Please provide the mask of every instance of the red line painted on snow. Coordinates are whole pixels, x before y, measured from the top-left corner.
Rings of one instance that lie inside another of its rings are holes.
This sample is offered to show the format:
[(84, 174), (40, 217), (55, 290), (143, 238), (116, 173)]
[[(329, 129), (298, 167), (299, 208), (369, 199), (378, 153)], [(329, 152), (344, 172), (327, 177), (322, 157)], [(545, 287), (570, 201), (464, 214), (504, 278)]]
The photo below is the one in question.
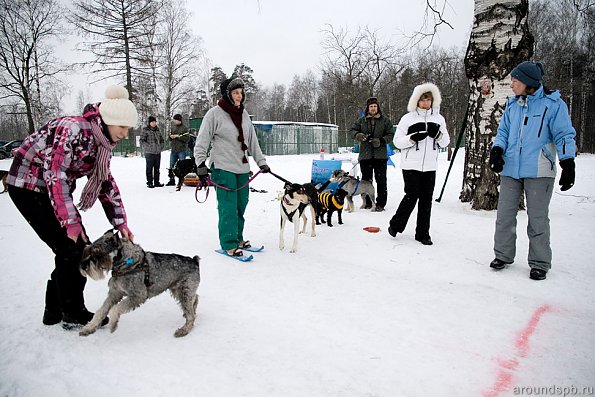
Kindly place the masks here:
[(493, 386), (488, 390), (483, 393), (483, 397), (496, 397), (502, 393), (509, 390), (512, 384), (514, 371), (518, 369), (519, 365), (519, 358), (525, 358), (529, 352), (529, 340), (534, 333), (540, 320), (545, 313), (552, 310), (549, 305), (543, 305), (536, 309), (526, 326), (518, 333), (515, 342), (515, 357), (509, 360), (497, 359), (499, 367), (496, 376), (496, 380)]

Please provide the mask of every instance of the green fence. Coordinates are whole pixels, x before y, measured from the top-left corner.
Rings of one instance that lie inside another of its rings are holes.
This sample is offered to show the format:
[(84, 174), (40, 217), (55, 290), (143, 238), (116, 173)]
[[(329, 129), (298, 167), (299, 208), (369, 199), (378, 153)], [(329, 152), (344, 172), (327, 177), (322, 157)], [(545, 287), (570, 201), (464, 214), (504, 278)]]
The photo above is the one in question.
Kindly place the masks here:
[(321, 149), (328, 153), (334, 153), (338, 152), (339, 142), (338, 126), (331, 124), (314, 123), (284, 122), (254, 121), (253, 123), (256, 131), (260, 146), (264, 154), (269, 155), (279, 155), (319, 153)]

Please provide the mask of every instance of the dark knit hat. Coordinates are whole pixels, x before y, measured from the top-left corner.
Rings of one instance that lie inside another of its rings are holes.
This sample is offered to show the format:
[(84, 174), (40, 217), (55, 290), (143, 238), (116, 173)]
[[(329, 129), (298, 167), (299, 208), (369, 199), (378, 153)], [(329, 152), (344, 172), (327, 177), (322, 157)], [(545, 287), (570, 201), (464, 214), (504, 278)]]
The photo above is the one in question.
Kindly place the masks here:
[(520, 64), (511, 71), (511, 76), (522, 82), (529, 87), (537, 88), (540, 86), (543, 79), (544, 71), (543, 65), (539, 62), (525, 61)]
[(181, 114), (176, 114), (173, 116), (173, 120), (183, 121), (183, 118)]
[(152, 116), (149, 116), (148, 119), (148, 123), (150, 123), (156, 121), (157, 121), (156, 117)]
[(227, 79), (221, 82), (220, 89), (222, 97), (226, 102), (233, 105), (233, 101), (231, 97), (231, 92), (238, 88), (242, 88), (242, 97), (241, 104), (243, 104), (245, 100), (245, 91), (244, 89), (245, 85), (242, 79), (238, 77)]
[(366, 107), (367, 107), (372, 104), (377, 104), (378, 106), (378, 99), (375, 97), (369, 97), (366, 101)]

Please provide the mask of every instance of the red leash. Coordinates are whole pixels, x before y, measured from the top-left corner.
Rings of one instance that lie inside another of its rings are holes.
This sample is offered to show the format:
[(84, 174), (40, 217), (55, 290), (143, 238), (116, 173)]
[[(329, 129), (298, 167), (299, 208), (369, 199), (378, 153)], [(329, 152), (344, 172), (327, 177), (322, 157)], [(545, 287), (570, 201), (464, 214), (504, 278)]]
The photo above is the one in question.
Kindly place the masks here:
[[(207, 182), (205, 187), (199, 180), (195, 192), (195, 198), (198, 203), (203, 203), (207, 200), (209, 193), (209, 186), (213, 186), (227, 191), (237, 191), (247, 187), (250, 183), (253, 180), (262, 172), (260, 170), (252, 176), (245, 184), (238, 188), (234, 189), (229, 188), (225, 186), (220, 185), (212, 181), (210, 177), (207, 176)], [(206, 192), (205, 198), (202, 202), (198, 198), (198, 191), (202, 189), (205, 188)]]

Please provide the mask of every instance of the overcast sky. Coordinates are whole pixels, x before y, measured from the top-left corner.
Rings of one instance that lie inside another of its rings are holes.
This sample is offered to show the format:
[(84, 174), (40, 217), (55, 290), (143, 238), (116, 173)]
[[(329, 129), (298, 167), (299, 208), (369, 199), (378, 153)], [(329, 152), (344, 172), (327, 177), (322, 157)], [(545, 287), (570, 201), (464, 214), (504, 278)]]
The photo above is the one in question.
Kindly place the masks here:
[[(359, 27), (367, 26), (372, 30), (378, 30), (379, 35), (396, 41), (421, 29), (424, 18), (425, 0), (377, 0), (368, 2), (359, 0), (187, 0), (187, 9), (191, 14), (189, 26), (193, 33), (201, 37), (203, 46), (213, 66), (220, 66), (226, 74), (230, 75), (236, 65), (243, 63), (252, 68), (256, 82), (268, 87), (275, 83), (290, 85), (294, 74), (302, 75), (310, 70), (319, 76), (318, 69), (322, 56), (321, 42), (323, 37), (321, 30), (328, 24), (354, 32)], [(449, 0), (449, 6), (445, 11), (445, 17), (454, 29), (445, 26), (439, 30), (439, 34), (434, 43), (444, 47), (456, 46), (465, 51), (473, 19), (473, 0)], [(71, 75), (69, 79), (72, 95), (65, 99), (65, 112), (78, 112), (75, 99), (79, 91), (88, 87), (89, 100), (94, 101), (102, 100), (107, 81), (89, 85), (93, 77)], [(64, 47), (72, 48), (74, 43), (63, 43), (59, 51), (65, 53)], [(70, 50), (68, 56), (79, 59), (83, 55)]]
[[(409, 35), (420, 29), (424, 18), (425, 0), (299, 0), (295, 1), (281, 0), (188, 0), (188, 9), (192, 12), (191, 27), (194, 33), (202, 37), (204, 46), (213, 65), (222, 67), (225, 73), (231, 74), (236, 64), (244, 63), (252, 68), (257, 82), (269, 86), (275, 82), (289, 85), (295, 74), (303, 74), (309, 69), (317, 74), (322, 52), (321, 42), (323, 37), (321, 31), (327, 24), (355, 31), (358, 26), (367, 26), (374, 30), (379, 29), (380, 36), (396, 40), (405, 34)], [(444, 47), (457, 46), (465, 50), (473, 19), (473, 0), (450, 0), (450, 7), (445, 10), (447, 18), (455, 30), (446, 26), (440, 30), (440, 35), (436, 43)]]

